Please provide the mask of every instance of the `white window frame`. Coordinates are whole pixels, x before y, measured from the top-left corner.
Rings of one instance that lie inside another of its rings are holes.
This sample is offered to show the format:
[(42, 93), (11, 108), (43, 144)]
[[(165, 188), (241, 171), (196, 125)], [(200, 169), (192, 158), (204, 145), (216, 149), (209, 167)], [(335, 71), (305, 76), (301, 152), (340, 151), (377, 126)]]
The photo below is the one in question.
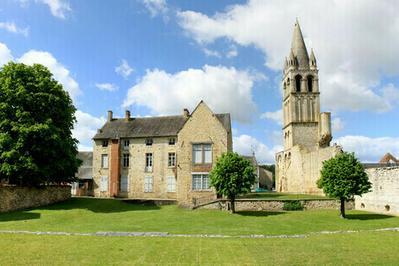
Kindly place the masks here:
[[(213, 156), (212, 145), (211, 143), (193, 143), (192, 146), (192, 163), (195, 164), (212, 164), (213, 161), (212, 156)], [(206, 151), (210, 152), (210, 161), (206, 161)], [(200, 158), (197, 158), (196, 153), (197, 152), (201, 153), (199, 154)], [(209, 145), (210, 149), (206, 149)]]
[(130, 140), (126, 139), (123, 141), (123, 149), (125, 150), (129, 150)]
[(145, 193), (149, 193), (153, 192), (153, 176), (145, 176), (144, 179), (144, 191)]
[(145, 156), (145, 172), (152, 172), (153, 170), (153, 153), (146, 153)]
[(176, 143), (176, 138), (169, 138), (169, 145), (175, 145)]
[(153, 138), (147, 138), (145, 141), (146, 146), (152, 146), (153, 144)]
[[(108, 169), (109, 167), (109, 158), (108, 154), (101, 154), (101, 168)], [(106, 157), (106, 160), (103, 159)]]
[[(191, 187), (192, 191), (211, 191), (209, 176), (209, 172), (192, 172), (191, 175), (192, 186)], [(200, 187), (199, 189), (195, 187), (194, 186), (194, 175), (199, 175), (201, 176)], [(208, 187), (205, 188), (204, 176), (207, 176), (207, 181)]]
[[(122, 164), (123, 168), (129, 168), (130, 166), (130, 154), (128, 153), (123, 153), (122, 156)], [(127, 156), (127, 160), (125, 157), (125, 156)], [(126, 159), (126, 161), (124, 160)]]
[(168, 176), (167, 179), (167, 192), (176, 192), (176, 177), (174, 176)]
[[(129, 180), (129, 176), (125, 175), (126, 176), (121, 176), (120, 187), (121, 192), (129, 192), (129, 185), (130, 181)], [(126, 179), (126, 190), (123, 190), (122, 187), (122, 181), (125, 177)]]
[(108, 180), (108, 176), (101, 176), (100, 179), (100, 192), (107, 192), (108, 190), (109, 185)]
[(168, 155), (168, 167), (175, 167), (176, 165), (176, 152), (169, 152)]

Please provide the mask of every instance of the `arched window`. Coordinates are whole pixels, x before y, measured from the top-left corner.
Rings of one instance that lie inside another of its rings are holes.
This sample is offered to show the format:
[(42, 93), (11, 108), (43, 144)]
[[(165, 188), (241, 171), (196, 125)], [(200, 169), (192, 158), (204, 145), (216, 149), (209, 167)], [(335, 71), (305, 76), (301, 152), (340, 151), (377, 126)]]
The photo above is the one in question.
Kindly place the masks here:
[(308, 91), (311, 92), (313, 91), (313, 78), (310, 74), (307, 78), (307, 83)]
[(290, 83), (290, 78), (288, 78), (287, 80), (287, 84), (289, 87)]
[(301, 79), (302, 79), (301, 75), (297, 75), (295, 76), (296, 88), (296, 92), (300, 92), (301, 90)]
[(284, 81), (283, 86), (284, 92), (286, 89), (286, 83)]

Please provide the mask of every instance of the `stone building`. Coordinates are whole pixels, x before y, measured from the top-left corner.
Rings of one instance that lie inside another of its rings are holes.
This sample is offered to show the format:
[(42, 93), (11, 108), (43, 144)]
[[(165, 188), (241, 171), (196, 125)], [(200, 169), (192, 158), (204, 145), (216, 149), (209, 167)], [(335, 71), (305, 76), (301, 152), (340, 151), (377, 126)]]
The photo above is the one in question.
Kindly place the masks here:
[(286, 58), (283, 73), (282, 83), (283, 91), (283, 101), (282, 105), (283, 113), (283, 124), (284, 150), (276, 154), (276, 190), (282, 192), (308, 193), (321, 194), (323, 191), (317, 188), (316, 182), (319, 178), (323, 161), (332, 157), (342, 149), (338, 146), (329, 146), (332, 139), (331, 126), (331, 113), (320, 113), (320, 98), (318, 72), (315, 54), (312, 49), (309, 57), (307, 50), (298, 21), (296, 21), (294, 28), (291, 46), (288, 58)]
[(92, 196), (93, 194), (93, 152), (80, 151), (77, 156), (82, 162), (75, 176), (78, 180), (71, 184), (71, 194), (74, 196)]
[(93, 162), (94, 197), (116, 197), (140, 199), (165, 199), (176, 200), (182, 206), (190, 207), (216, 198), (216, 194), (209, 186), (208, 174), (219, 156), (223, 153), (232, 150), (232, 143), (231, 122), (229, 114), (214, 114), (202, 100), (191, 114), (185, 108), (182, 115), (140, 118), (130, 116), (130, 112), (126, 111), (125, 118), (113, 118), (112, 110), (108, 112), (108, 120), (94, 137)]

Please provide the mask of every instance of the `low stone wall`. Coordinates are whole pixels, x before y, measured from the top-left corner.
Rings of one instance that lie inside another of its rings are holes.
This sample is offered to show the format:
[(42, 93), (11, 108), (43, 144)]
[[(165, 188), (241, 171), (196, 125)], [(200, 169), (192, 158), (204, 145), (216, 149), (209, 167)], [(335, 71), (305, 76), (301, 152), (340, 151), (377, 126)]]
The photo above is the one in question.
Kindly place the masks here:
[(372, 184), (372, 191), (361, 196), (362, 197), (356, 196), (355, 199), (355, 209), (362, 210), (397, 216), (399, 215), (399, 166), (393, 166), (391, 167), (385, 167), (367, 168), (366, 173), (368, 174), (369, 180)]
[[(283, 211), (284, 202), (295, 201), (293, 200), (284, 200), (252, 199), (237, 199), (235, 205), (236, 211)], [(316, 199), (308, 200), (299, 200), (304, 207), (304, 210), (319, 209), (338, 209), (341, 203), (337, 200), (331, 199)], [(195, 208), (207, 209), (211, 209), (228, 210), (228, 200), (223, 199), (222, 200), (218, 200), (199, 206)], [(350, 210), (354, 208), (354, 203), (351, 201), (346, 203), (346, 209)]]
[(40, 188), (19, 187), (13, 186), (0, 186), (0, 212), (5, 212), (47, 205), (69, 199), (71, 196), (71, 186), (48, 186)]

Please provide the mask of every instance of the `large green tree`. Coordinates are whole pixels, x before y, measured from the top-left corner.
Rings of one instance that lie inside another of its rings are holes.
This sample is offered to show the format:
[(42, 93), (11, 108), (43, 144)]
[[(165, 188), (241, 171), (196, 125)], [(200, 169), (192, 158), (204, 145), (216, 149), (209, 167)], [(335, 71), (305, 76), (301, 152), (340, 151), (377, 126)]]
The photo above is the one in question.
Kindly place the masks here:
[(238, 195), (244, 193), (250, 192), (251, 187), (254, 183), (255, 179), (255, 171), (254, 167), (251, 162), (236, 153), (232, 152), (228, 152), (223, 154), (218, 159), (215, 166), (210, 173), (210, 182), (211, 186), (215, 188), (218, 194), (222, 195), (226, 197), (230, 200), (231, 206), (231, 212), (234, 213), (235, 211), (235, 200)]
[(72, 137), (71, 131), (76, 120), (74, 107), (71, 99), (60, 83), (55, 80), (50, 72), (46, 67), (37, 64), (30, 66), (10, 62), (3, 66), (0, 72), (0, 180), (13, 184), (25, 186), (35, 186), (73, 181), (80, 162), (76, 157), (77, 153), (77, 140)]
[(363, 165), (358, 161), (354, 154), (354, 153), (343, 152), (330, 159), (323, 162), (323, 166), (321, 172), (321, 177), (317, 183), (318, 187), (323, 189), (324, 193), (330, 197), (337, 198), (340, 200), (340, 214), (342, 218), (345, 218), (345, 201), (351, 200), (356, 195), (362, 196), (361, 195), (370, 191), (371, 187), (367, 174), (365, 173)]

